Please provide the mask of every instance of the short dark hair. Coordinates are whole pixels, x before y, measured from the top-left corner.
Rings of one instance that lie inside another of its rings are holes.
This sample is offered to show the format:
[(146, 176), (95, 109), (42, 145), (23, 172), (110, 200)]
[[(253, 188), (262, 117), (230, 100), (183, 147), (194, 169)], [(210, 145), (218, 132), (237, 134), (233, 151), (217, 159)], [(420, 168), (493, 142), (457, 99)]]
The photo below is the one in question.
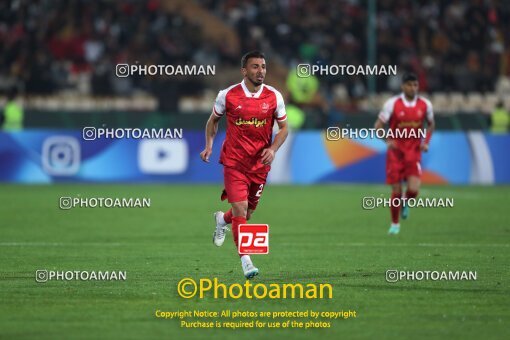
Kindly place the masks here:
[(245, 68), (247, 63), (250, 58), (261, 58), (265, 59), (265, 55), (261, 51), (256, 50), (249, 52), (242, 56), (241, 63), (242, 68)]
[(418, 81), (418, 78), (416, 74), (411, 72), (406, 72), (402, 77), (402, 83), (405, 83), (409, 81)]

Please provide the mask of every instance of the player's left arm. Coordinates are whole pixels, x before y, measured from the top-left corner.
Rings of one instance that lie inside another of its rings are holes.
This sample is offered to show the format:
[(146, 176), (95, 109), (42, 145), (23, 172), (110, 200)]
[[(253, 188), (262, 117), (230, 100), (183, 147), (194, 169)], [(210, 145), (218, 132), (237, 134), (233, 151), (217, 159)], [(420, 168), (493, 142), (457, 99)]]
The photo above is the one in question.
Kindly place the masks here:
[(421, 146), (421, 150), (425, 152), (427, 152), (429, 148), (429, 145), (432, 134), (435, 128), (435, 122), (433, 118), (430, 120), (428, 120), (428, 125), (426, 131), (426, 137), (424, 141), (422, 142)]
[(261, 154), (261, 162), (266, 165), (271, 164), (275, 157), (275, 154), (277, 151), (285, 141), (288, 135), (288, 125), (286, 120), (282, 121), (277, 121), (279, 130), (275, 136), (274, 140), (272, 144), (269, 148), (264, 149)]
[(275, 93), (277, 102), (276, 109), (274, 113), (274, 117), (278, 124), (279, 130), (276, 135), (272, 144), (269, 148), (264, 149), (261, 154), (261, 162), (267, 165), (271, 164), (275, 157), (275, 154), (277, 151), (285, 141), (288, 135), (288, 130), (287, 117), (286, 113), (285, 104), (282, 96), (277, 90)]
[(427, 152), (429, 148), (429, 144), (432, 136), (432, 134), (435, 128), (435, 123), (432, 105), (430, 101), (426, 100), (427, 106), (427, 110), (426, 114), (428, 125), (426, 131), (426, 136), (424, 140), (421, 145), (420, 149), (425, 152)]

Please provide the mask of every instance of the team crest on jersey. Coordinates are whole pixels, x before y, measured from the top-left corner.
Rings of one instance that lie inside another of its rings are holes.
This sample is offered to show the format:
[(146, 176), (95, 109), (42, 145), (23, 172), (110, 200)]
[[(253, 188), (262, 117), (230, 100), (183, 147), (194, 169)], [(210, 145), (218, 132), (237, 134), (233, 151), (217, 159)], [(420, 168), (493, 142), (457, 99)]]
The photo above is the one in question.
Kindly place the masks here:
[(417, 114), (420, 118), (423, 114), (423, 111), (420, 109), (417, 110)]
[(268, 104), (265, 102), (260, 105), (260, 106), (262, 113), (267, 113), (269, 109), (269, 104)]

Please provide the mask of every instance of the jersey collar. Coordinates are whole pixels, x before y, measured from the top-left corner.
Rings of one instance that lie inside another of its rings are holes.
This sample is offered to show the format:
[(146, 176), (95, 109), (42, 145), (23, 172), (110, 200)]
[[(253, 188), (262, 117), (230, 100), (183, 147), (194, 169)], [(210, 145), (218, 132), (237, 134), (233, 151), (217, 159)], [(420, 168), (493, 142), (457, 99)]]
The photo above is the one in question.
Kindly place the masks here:
[(417, 101), (418, 96), (417, 94), (411, 102), (407, 101), (406, 97), (405, 97), (404, 93), (401, 93), (401, 98), (403, 102), (406, 107), (413, 107), (415, 106)]
[(246, 97), (251, 98), (259, 98), (264, 88), (264, 84), (262, 84), (259, 90), (255, 93), (251, 93), (249, 89), (247, 87), (244, 81), (244, 79), (241, 83), (242, 87)]

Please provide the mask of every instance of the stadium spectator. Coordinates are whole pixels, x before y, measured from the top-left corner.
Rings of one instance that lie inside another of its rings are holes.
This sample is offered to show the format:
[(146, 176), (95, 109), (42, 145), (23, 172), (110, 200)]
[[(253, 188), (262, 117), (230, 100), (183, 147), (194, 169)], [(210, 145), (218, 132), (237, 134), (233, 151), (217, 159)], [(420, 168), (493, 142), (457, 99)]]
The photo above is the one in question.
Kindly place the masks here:
[(507, 133), (510, 126), (510, 114), (504, 106), (503, 101), (499, 101), (496, 106), (495, 110), (491, 113), (491, 131), (494, 133)]
[(0, 122), (3, 130), (8, 131), (17, 131), (23, 129), (23, 124), (24, 112), (21, 104), (17, 102), (18, 89), (12, 88), (9, 92), (7, 98), (7, 102), (4, 108), (2, 117), (0, 117)]

